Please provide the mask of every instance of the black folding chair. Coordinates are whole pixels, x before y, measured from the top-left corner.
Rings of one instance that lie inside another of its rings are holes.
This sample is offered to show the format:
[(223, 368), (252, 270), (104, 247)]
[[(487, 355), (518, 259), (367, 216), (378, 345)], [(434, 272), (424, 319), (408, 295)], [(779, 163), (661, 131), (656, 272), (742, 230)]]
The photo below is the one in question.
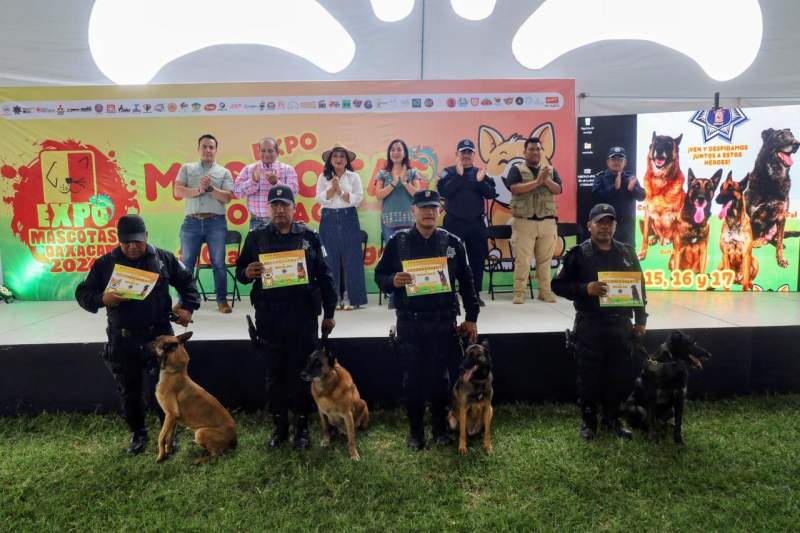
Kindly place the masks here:
[[(232, 296), (231, 307), (235, 305), (236, 300), (241, 301), (241, 295), (238, 288), (238, 283), (235, 275), (236, 261), (241, 251), (242, 236), (238, 231), (232, 230), (227, 230), (225, 243), (226, 247), (225, 264), (227, 275), (233, 280), (233, 289), (228, 291), (226, 295)], [(200, 271), (213, 269), (211, 264), (201, 264), (199, 257), (195, 271), (195, 281), (202, 296), (204, 301), (209, 301), (208, 295), (215, 295), (215, 291), (206, 291), (204, 288), (200, 278)], [(236, 245), (236, 256), (231, 260), (229, 260), (229, 255), (226, 248), (230, 245)]]

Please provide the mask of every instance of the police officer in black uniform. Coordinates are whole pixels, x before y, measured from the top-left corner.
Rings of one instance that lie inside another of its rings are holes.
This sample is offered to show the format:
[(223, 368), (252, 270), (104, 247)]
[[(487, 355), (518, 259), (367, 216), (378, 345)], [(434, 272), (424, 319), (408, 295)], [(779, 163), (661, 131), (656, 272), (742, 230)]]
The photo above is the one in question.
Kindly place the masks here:
[(646, 199), (646, 193), (634, 174), (626, 170), (626, 153), (624, 147), (614, 146), (609, 151), (607, 161), (607, 169), (595, 175), (592, 191), (592, 198), (595, 203), (608, 203), (614, 208), (617, 215), (617, 228), (615, 234), (616, 240), (635, 247), (635, 235), (636, 201), (642, 202)]
[[(268, 444), (269, 448), (278, 448), (289, 438), (288, 411), (290, 407), (295, 416), (293, 446), (300, 451), (310, 447), (308, 416), (313, 408), (308, 383), (301, 380), (300, 375), (308, 357), (315, 349), (318, 337), (318, 316), (323, 312), (322, 331), (329, 334), (335, 326), (334, 315), (337, 299), (332, 276), (324, 259), (324, 253), (318, 234), (300, 223), (293, 222), (295, 206), (293, 192), (286, 185), (276, 185), (269, 190), (268, 197), (272, 219), (269, 224), (248, 234), (237, 263), (237, 279), (244, 284), (255, 283), (250, 296), (256, 313), (256, 330), (266, 352), (268, 408), (273, 418), (275, 427)], [(305, 266), (298, 268), (298, 284), (276, 287), (264, 286), (265, 267), (258, 255), (304, 249)]]
[[(456, 347), (457, 333), (466, 336), (470, 342), (475, 342), (477, 335), (476, 321), (479, 313), (479, 304), (464, 246), (459, 238), (435, 226), (440, 209), (440, 197), (436, 191), (425, 190), (415, 193), (412, 205), (415, 221), (414, 228), (398, 231), (387, 243), (375, 270), (375, 279), (381, 290), (394, 296), (397, 319), (397, 335), (401, 353), (405, 359), (404, 389), (410, 428), (408, 444), (412, 449), (421, 450), (425, 445), (423, 421), (426, 401), (431, 401), (433, 439), (439, 444), (445, 445), (451, 442), (446, 422), (446, 413), (449, 396), (449, 360)], [(435, 275), (436, 280), (446, 280), (448, 287), (447, 291), (409, 297), (408, 288), (415, 285), (415, 278), (403, 268), (403, 261), (416, 259), (446, 257), (448, 276)], [(465, 309), (465, 321), (456, 329), (456, 316), (460, 313), (458, 301), (454, 290), (456, 279)]]
[[(611, 433), (624, 438), (631, 438), (631, 432), (619, 421), (619, 406), (631, 388), (631, 344), (635, 337), (644, 337), (647, 314), (645, 310), (646, 298), (644, 283), (641, 287), (642, 307), (601, 307), (599, 297), (608, 295), (608, 284), (598, 281), (598, 272), (642, 271), (633, 247), (613, 239), (616, 223), (615, 209), (607, 204), (597, 204), (590, 210), (588, 228), (591, 238), (572, 248), (565, 256), (562, 268), (552, 283), (553, 291), (560, 296), (573, 300), (576, 311), (574, 331), (576, 347), (578, 401), (583, 421), (579, 434), (586, 442), (594, 438), (598, 424), (598, 405), (602, 406), (604, 428)], [(635, 326), (631, 325), (631, 315), (635, 316)]]
[[(121, 400), (123, 415), (132, 433), (128, 453), (135, 454), (143, 452), (149, 439), (145, 426), (145, 403), (154, 408), (163, 423), (164, 416), (155, 399), (155, 387), (158, 377), (158, 363), (146, 345), (160, 335), (174, 334), (170, 322), (171, 302), (169, 286), (176, 287), (183, 305), (175, 310), (177, 323), (186, 326), (190, 323), (193, 311), (200, 307), (200, 298), (191, 273), (172, 253), (148, 244), (146, 227), (143, 219), (137, 215), (124, 215), (117, 224), (119, 247), (96, 260), (85, 280), (78, 285), (75, 295), (80, 307), (95, 314), (102, 307), (106, 307), (108, 323), (108, 342), (103, 351), (104, 362), (115, 378)], [(128, 299), (114, 292), (105, 291), (117, 264), (159, 274), (158, 281), (144, 300)]]
[(485, 170), (474, 166), (475, 144), (469, 139), (463, 139), (458, 143), (456, 155), (457, 161), (456, 165), (445, 168), (437, 184), (437, 189), (445, 201), (445, 214), (443, 228), (460, 238), (465, 245), (470, 265), (472, 269), (473, 281), (480, 306), (485, 305), (479, 295), (482, 288), (484, 262), (488, 254), (487, 240), (488, 236), (485, 221), (485, 200), (497, 197), (494, 180), (486, 177)]

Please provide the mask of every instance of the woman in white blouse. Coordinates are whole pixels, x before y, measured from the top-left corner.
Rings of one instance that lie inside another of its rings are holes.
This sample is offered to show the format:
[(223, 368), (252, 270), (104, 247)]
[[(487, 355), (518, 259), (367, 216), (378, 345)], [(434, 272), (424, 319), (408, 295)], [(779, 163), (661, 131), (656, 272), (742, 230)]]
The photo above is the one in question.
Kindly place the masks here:
[(353, 171), (351, 164), (357, 155), (342, 146), (337, 145), (322, 154), (325, 165), (323, 173), (319, 177), (316, 190), (316, 200), (322, 208), (319, 229), (320, 238), (327, 254), (326, 261), (332, 273), (338, 293), (341, 282), (340, 277), (343, 269), (347, 297), (339, 303), (339, 307), (348, 310), (366, 305), (367, 299), (361, 242), (361, 231), (356, 208), (363, 200), (363, 189), (360, 176)]

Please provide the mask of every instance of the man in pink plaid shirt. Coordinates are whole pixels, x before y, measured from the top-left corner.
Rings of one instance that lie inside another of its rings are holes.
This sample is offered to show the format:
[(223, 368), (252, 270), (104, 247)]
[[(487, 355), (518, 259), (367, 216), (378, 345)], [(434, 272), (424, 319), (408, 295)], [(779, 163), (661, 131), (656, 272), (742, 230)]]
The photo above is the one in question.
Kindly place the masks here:
[(298, 192), (298, 179), (295, 169), (290, 165), (277, 161), (278, 151), (277, 142), (274, 138), (266, 137), (260, 143), (261, 160), (247, 166), (241, 171), (234, 184), (234, 194), (239, 198), (247, 198), (248, 210), (250, 214), (250, 231), (264, 227), (270, 222), (268, 196), (269, 190), (275, 185), (279, 184), (288, 186), (296, 196)]

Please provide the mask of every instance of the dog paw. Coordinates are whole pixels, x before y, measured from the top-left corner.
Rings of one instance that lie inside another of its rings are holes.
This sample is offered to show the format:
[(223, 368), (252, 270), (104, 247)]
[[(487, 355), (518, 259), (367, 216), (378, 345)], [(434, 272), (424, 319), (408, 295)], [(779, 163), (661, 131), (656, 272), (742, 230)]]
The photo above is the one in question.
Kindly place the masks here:
[(467, 447), (465, 446), (459, 446), (458, 451), (458, 453), (462, 455), (466, 455), (467, 453)]
[(647, 254), (646, 252), (642, 251), (643, 252), (639, 252), (637, 256), (639, 260), (643, 260), (646, 258)]
[(777, 261), (778, 265), (782, 268), (787, 268), (789, 264), (789, 263), (786, 259), (782, 258), (778, 258)]
[(320, 446), (323, 447), (329, 447), (331, 443), (330, 439), (328, 438), (326, 439), (322, 439), (320, 443)]
[(356, 461), (360, 461), (360, 456), (357, 451), (353, 451), (352, 453), (351, 451), (351, 460)]
[(164, 461), (168, 458), (168, 455), (166, 454), (159, 454), (156, 460), (156, 463), (160, 463)]
[(483, 447), (486, 453), (487, 454), (491, 454), (493, 450), (493, 448), (491, 444), (484, 444), (484, 446)]

